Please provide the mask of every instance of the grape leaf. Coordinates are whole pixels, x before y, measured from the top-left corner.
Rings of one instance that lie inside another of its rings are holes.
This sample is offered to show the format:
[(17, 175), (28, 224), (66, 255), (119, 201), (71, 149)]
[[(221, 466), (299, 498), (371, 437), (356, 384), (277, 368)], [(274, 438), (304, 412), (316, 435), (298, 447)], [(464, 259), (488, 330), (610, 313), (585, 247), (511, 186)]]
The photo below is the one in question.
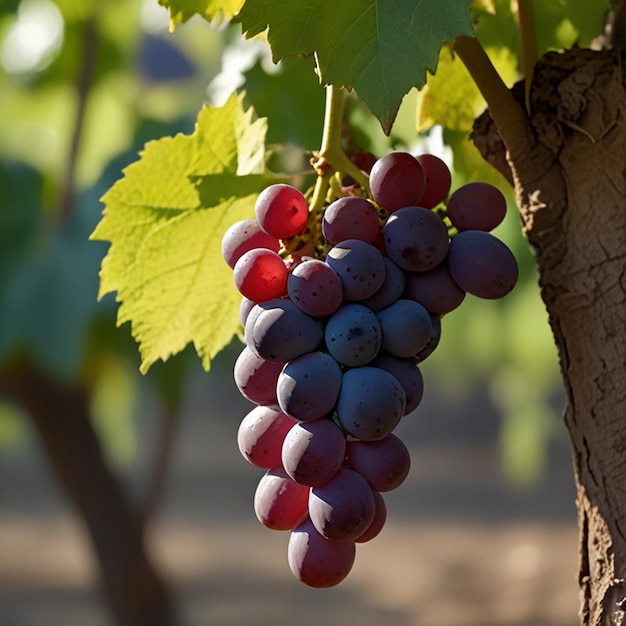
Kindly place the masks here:
[(440, 47), (444, 42), (453, 40), (457, 35), (473, 33), (469, 8), (470, 0), (400, 0), (319, 0), (313, 3), (309, 0), (247, 0), (236, 19), (242, 23), (244, 35), (249, 38), (269, 28), (268, 38), (275, 61), (287, 56), (315, 53), (321, 83), (353, 88), (379, 120), (385, 132), (389, 133), (403, 97), (414, 86), (423, 87), (426, 77), (426, 70), (435, 71)]
[(139, 344), (144, 372), (158, 359), (165, 360), (192, 341), (207, 370), (211, 360), (239, 331), (239, 296), (234, 288), (231, 271), (221, 257), (221, 238), (232, 222), (252, 216), (255, 196), (269, 182), (263, 173), (264, 141), (267, 121), (255, 118), (253, 109), (243, 110), (242, 98), (233, 95), (222, 108), (204, 107), (199, 114), (193, 134), (160, 139), (147, 143), (139, 161), (125, 168), (124, 175), (102, 198), (106, 209), (91, 239), (111, 241), (111, 246), (102, 264), (100, 296), (116, 290), (119, 303), (118, 325), (130, 320), (133, 335)]
[(170, 15), (170, 30), (173, 31), (177, 24), (186, 22), (197, 13), (209, 21), (216, 19), (231, 19), (239, 10), (246, 0), (158, 0), (159, 4), (169, 9)]

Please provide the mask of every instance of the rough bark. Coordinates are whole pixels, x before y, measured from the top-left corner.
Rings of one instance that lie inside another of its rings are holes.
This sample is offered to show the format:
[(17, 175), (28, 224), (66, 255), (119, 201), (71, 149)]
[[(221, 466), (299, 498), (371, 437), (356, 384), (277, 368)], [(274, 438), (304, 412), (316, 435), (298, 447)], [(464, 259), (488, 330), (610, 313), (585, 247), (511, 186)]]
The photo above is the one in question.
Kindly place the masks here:
[(145, 546), (141, 518), (128, 500), (121, 485), (108, 467), (90, 418), (88, 391), (77, 384), (62, 384), (28, 363), (21, 363), (0, 371), (0, 393), (20, 404), (29, 414), (42, 446), (57, 477), (79, 511), (88, 531), (99, 563), (103, 589), (118, 626), (173, 626), (175, 621), (169, 589), (150, 558)]
[(531, 93), (529, 121), (532, 140), (516, 153), (507, 152), (487, 114), (477, 121), (473, 138), (486, 159), (514, 183), (524, 231), (534, 250), (539, 271), (541, 290), (560, 357), (560, 365), (567, 396), (565, 421), (572, 440), (580, 536), (579, 582), (581, 591), (581, 623), (586, 625), (617, 626), (626, 623), (626, 202), (626, 84), (621, 52), (575, 49), (562, 54), (550, 53), (541, 59), (535, 70)]

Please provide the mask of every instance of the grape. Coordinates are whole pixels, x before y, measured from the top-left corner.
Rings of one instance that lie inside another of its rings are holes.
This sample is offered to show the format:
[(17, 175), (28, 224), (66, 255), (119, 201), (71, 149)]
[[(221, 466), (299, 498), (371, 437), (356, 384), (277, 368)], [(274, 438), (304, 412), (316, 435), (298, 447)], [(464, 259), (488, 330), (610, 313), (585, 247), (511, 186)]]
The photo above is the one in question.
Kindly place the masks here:
[(417, 157), (418, 162), (422, 165), (426, 176), (426, 188), (424, 193), (419, 201), (419, 206), (429, 209), (434, 208), (444, 200), (450, 190), (451, 184), (451, 173), (444, 161), (437, 157), (431, 154), (424, 154)]
[(503, 221), (506, 213), (506, 200), (503, 194), (493, 185), (483, 182), (472, 182), (459, 187), (451, 196), (448, 203), (447, 212), (449, 218), (453, 225), (460, 231), (472, 230), (491, 231)]
[(242, 296), (239, 312), (240, 320), (243, 326), (245, 326), (248, 316), (251, 310), (256, 304), (253, 300)]
[(324, 335), (326, 346), (331, 355), (341, 364), (349, 366), (364, 365), (373, 359), (380, 349), (382, 340), (381, 328), (375, 314), (368, 308), (359, 304), (348, 304), (343, 306), (327, 320)]
[(234, 368), (234, 381), (241, 394), (247, 399), (255, 404), (276, 406), (278, 402), (276, 388), (282, 368), (282, 364), (266, 360), (259, 357), (246, 345), (236, 360)]
[(295, 419), (305, 421), (310, 421), (323, 417), (331, 411), (337, 400), (342, 380), (342, 371), (336, 360), (330, 355), (320, 352), (313, 352), (294, 359), (287, 363), (278, 377), (276, 388), (279, 406), (286, 414)]
[(423, 306), (412, 300), (400, 299), (376, 314), (382, 331), (382, 349), (398, 357), (411, 357), (423, 349), (430, 339), (432, 332), (432, 327), (429, 314)]
[(459, 287), (450, 274), (447, 261), (445, 260), (432, 269), (425, 272), (418, 272), (409, 274), (406, 279), (406, 286), (403, 297), (419, 302), (423, 306), (431, 313), (442, 315), (455, 309), (461, 304), (465, 297), (465, 291)]
[(378, 159), (372, 168), (370, 175), (370, 186), (372, 194), (376, 202), (390, 213), (407, 206), (417, 205), (424, 192), (426, 184), (426, 176), (423, 168), (414, 156), (406, 152), (392, 152)]
[(421, 372), (415, 363), (415, 359), (405, 358), (398, 358), (386, 352), (381, 351), (377, 357), (371, 362), (371, 366), (385, 370), (398, 380), (404, 391), (406, 396), (405, 416), (417, 408), (422, 400), (424, 389), (424, 384)]
[(391, 433), (381, 440), (368, 442), (364, 441), (351, 441), (346, 444), (346, 457), (347, 465), (365, 478), (373, 490), (381, 492), (391, 491), (399, 486), (407, 478), (410, 468), (410, 454), (403, 442), (395, 435)]
[(258, 197), (255, 206), (256, 217), (262, 230), (278, 239), (286, 239), (303, 231), (306, 227), (308, 220), (308, 204), (303, 194), (296, 188), (286, 184), (275, 184), (264, 189)]
[(406, 402), (406, 395), (401, 385), (395, 377), (380, 368), (365, 366), (348, 370), (344, 373), (342, 385), (336, 407), (337, 418), (346, 432), (356, 438), (368, 441), (382, 439), (393, 430), (405, 412)]
[(295, 426), (296, 422), (278, 410), (263, 406), (257, 406), (244, 417), (239, 427), (237, 437), (238, 446), (241, 453), (248, 462), (255, 466), (263, 468), (273, 468), (281, 465), (281, 457), (283, 442), (288, 432)]
[(226, 232), (222, 240), (221, 248), (223, 257), (229, 267), (234, 268), (237, 261), (244, 253), (257, 248), (266, 248), (278, 253), (280, 246), (280, 242), (274, 237), (262, 231), (256, 219), (253, 218), (237, 222), (230, 227)]
[(324, 236), (330, 244), (336, 244), (348, 239), (356, 239), (372, 244), (380, 229), (376, 208), (367, 200), (357, 196), (348, 196), (337, 199), (326, 208), (322, 221), (322, 229)]
[(254, 510), (259, 521), (267, 527), (276, 530), (290, 530), (306, 515), (309, 493), (310, 489), (295, 482), (288, 476), (282, 467), (275, 467), (268, 470), (258, 483), (254, 498)]
[(322, 340), (323, 334), (323, 327), (321, 321), (304, 313), (290, 300), (276, 299), (256, 305), (250, 312), (245, 327), (245, 339), (248, 346), (253, 352), (263, 359), (284, 363), (304, 354), (315, 350)]
[(431, 314), (432, 334), (431, 339), (428, 343), (415, 357), (414, 361), (416, 364), (423, 361), (434, 352), (440, 341), (441, 337), (441, 330), (442, 328), (440, 315)]
[(446, 226), (438, 215), (427, 209), (414, 206), (409, 206), (396, 211), (388, 219), (383, 229), (386, 253), (394, 262), (405, 270), (414, 271), (425, 271), (434, 267), (444, 259), (448, 250), (449, 240)]
[(336, 585), (346, 578), (352, 567), (355, 559), (356, 549), (354, 542), (345, 541), (341, 542), (331, 541), (319, 534), (309, 518), (305, 518), (291, 533), (288, 545), (288, 560), (289, 566), (295, 576), (302, 582), (312, 587), (319, 588), (324, 588)]
[(372, 245), (356, 239), (348, 239), (334, 246), (328, 253), (326, 260), (327, 264), (339, 275), (343, 286), (343, 295), (346, 300), (354, 301), (366, 299), (378, 291), (384, 282), (385, 268), (383, 257), (379, 251)]
[(462, 231), (454, 237), (450, 245), (449, 260), (449, 267), (452, 278), (461, 288), (475, 296), (488, 299), (496, 299), (504, 296), (512, 290), (518, 278), (518, 267), (514, 256), (507, 246), (501, 241), (489, 233), (477, 230)]
[(310, 259), (300, 263), (293, 269), (288, 278), (287, 284), (288, 294), (291, 300), (304, 312), (315, 317), (325, 317), (335, 312), (341, 305), (343, 298), (343, 290), (341, 280), (332, 268), (322, 260), (316, 259)]
[(402, 296), (406, 284), (405, 273), (394, 263), (386, 256), (383, 257), (385, 266), (385, 276), (383, 284), (377, 292), (368, 298), (359, 302), (376, 312), (390, 305)]
[(330, 480), (320, 487), (313, 487), (310, 491), (308, 505), (310, 519), (316, 529), (323, 537), (336, 541), (350, 541), (363, 534), (369, 527), (373, 519), (375, 511), (375, 503), (372, 491), (365, 478), (355, 471), (342, 467)]
[(378, 535), (382, 530), (386, 521), (387, 514), (386, 507), (383, 497), (379, 492), (373, 490), (372, 492), (375, 500), (375, 512), (373, 520), (367, 530), (361, 535), (355, 539), (355, 542), (362, 543), (369, 541)]
[(289, 476), (298, 483), (313, 487), (317, 487), (326, 483), (342, 466), (344, 459), (346, 446), (345, 437), (341, 429), (328, 419), (320, 419), (309, 423), (301, 423), (294, 426), (289, 432), (289, 436), (285, 437), (282, 447), (282, 465)]
[(259, 248), (244, 253), (235, 264), (234, 271), (234, 278), (235, 286), (243, 296), (258, 303), (283, 296), (287, 291), (287, 281), (288, 271), (282, 259), (277, 253), (267, 249)]

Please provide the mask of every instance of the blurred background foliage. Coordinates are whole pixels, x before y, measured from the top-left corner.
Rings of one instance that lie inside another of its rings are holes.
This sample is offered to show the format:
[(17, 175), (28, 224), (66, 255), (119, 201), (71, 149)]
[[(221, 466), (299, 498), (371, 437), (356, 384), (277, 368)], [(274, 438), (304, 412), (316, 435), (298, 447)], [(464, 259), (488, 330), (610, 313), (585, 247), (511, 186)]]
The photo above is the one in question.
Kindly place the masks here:
[[(204, 99), (219, 106), (234, 89), (243, 89), (260, 116), (269, 117), (268, 143), (276, 151), (268, 164), (275, 170), (296, 171), (306, 165), (311, 151), (320, 146), (324, 95), (313, 70), (313, 58), (287, 59), (274, 66), (263, 38), (243, 42), (237, 24), (214, 29), (197, 17), (169, 34), (167, 12), (153, 0), (4, 0), (0, 3), (0, 368), (20, 359), (30, 359), (60, 381), (80, 380), (90, 385), (93, 419), (110, 459), (120, 467), (133, 462), (137, 449), (135, 416), (138, 400), (146, 394), (158, 395), (166, 420), (176, 413), (190, 376), (202, 375), (199, 360), (189, 349), (140, 377), (138, 352), (127, 326), (115, 328), (116, 304), (111, 296), (97, 302), (99, 266), (107, 245), (87, 240), (103, 210), (99, 198), (118, 178), (147, 140), (189, 131)], [(444, 47), (440, 61), (446, 73), (432, 80), (423, 92), (407, 94), (390, 138), (385, 136), (363, 105), (352, 96), (348, 110), (349, 136), (360, 147), (381, 155), (392, 149), (434, 152), (452, 165), (455, 187), (470, 180), (486, 180), (500, 186), (509, 200), (508, 217), (495, 233), (513, 248), (522, 269), (516, 290), (501, 302), (485, 302), (468, 296), (462, 307), (444, 319), (442, 345), (423, 366), (427, 393), (434, 393), (453, 410), (462, 413), (477, 386), (484, 388), (502, 417), (500, 430), (503, 470), (515, 485), (530, 484), (541, 476), (550, 439), (564, 436), (561, 424), (562, 398), (556, 353), (539, 293), (532, 255), (521, 234), (510, 186), (482, 161), (467, 138), (472, 119), (484, 106), (458, 61)], [(542, 50), (587, 42), (601, 30), (603, 12), (582, 1), (551, 0), (541, 4), (538, 36)], [(509, 0), (477, 3), (477, 31), (509, 85), (518, 77), (516, 27)], [(17, 446), (28, 433), (18, 408), (0, 403), (0, 446)]]

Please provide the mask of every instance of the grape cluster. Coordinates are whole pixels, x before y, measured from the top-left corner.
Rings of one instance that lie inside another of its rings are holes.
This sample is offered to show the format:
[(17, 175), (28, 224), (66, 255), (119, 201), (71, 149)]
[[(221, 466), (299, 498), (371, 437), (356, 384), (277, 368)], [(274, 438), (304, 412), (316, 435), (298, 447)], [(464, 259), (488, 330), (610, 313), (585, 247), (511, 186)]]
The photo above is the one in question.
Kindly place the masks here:
[(223, 238), (222, 252), (243, 297), (240, 312), (246, 344), (234, 365), (234, 379), (242, 395), (257, 405), (242, 420), (238, 433), (239, 450), (250, 463), (266, 470), (255, 492), (254, 507), (258, 519), (268, 528), (291, 531), (288, 547), (288, 564), (296, 577), (315, 588), (336, 585), (348, 575), (355, 558), (356, 543), (369, 541), (382, 530), (387, 515), (382, 493), (398, 488), (408, 475), (411, 460), (405, 444), (392, 432), (402, 418), (421, 404), (424, 383), (418, 365), (434, 351), (441, 336), (441, 317), (459, 306), (467, 293), (484, 298), (501, 298), (513, 288), (519, 274), (515, 258), (505, 244), (489, 233), (504, 219), (506, 201), (497, 189), (483, 182), (465, 184), (450, 196), (444, 209), (440, 205), (448, 196), (452, 179), (445, 163), (433, 155), (414, 156), (405, 152), (392, 152), (373, 162), (370, 173), (371, 199), (360, 196), (357, 184), (346, 188), (347, 194), (332, 201), (322, 213), (320, 241), (311, 241), (312, 219), (306, 198), (297, 188), (284, 184), (271, 185), (258, 196), (254, 218), (233, 224)]

